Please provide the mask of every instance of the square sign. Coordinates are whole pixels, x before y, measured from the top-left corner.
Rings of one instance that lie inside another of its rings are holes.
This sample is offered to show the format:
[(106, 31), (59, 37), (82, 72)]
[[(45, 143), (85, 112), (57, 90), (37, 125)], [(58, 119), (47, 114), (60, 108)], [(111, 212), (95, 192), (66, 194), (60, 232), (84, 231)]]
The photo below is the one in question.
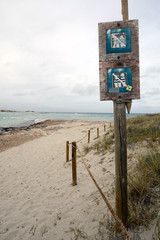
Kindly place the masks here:
[(130, 68), (111, 68), (107, 69), (107, 80), (108, 78), (107, 85), (107, 92), (110, 93), (130, 92), (132, 91), (132, 69)]
[(128, 21), (124, 21), (104, 23), (99, 23), (99, 56), (100, 78), (100, 97), (102, 101), (105, 100), (138, 99), (140, 98), (139, 75), (139, 57), (138, 20), (132, 20)]
[(118, 53), (127, 52), (131, 52), (131, 28), (119, 28), (117, 29), (106, 29), (106, 53)]

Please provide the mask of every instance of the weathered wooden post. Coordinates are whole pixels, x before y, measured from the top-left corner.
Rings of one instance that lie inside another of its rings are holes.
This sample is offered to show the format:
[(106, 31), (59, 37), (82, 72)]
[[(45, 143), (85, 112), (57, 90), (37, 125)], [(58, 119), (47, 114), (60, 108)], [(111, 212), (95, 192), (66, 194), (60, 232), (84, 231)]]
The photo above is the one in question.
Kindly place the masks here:
[(114, 123), (115, 143), (115, 164), (116, 184), (116, 188), (115, 186), (116, 194), (116, 212), (119, 217), (122, 221), (125, 226), (126, 226), (127, 222), (128, 209), (127, 202), (127, 151), (126, 130), (126, 116), (125, 103), (117, 103), (115, 100), (114, 105)]
[(66, 141), (66, 162), (70, 161), (69, 160), (69, 141)]
[[(122, 11), (123, 21), (129, 20), (128, 5), (128, 0), (122, 0)], [(126, 102), (125, 103), (127, 110), (128, 113), (130, 113), (131, 108), (132, 104), (132, 100), (131, 99)]]
[(90, 130), (88, 130), (88, 143), (90, 143)]
[(139, 74), (139, 55), (138, 32), (138, 20), (128, 20), (128, 0), (122, 0), (123, 21), (99, 23), (99, 58), (100, 80), (100, 97), (101, 101), (108, 100), (113, 100), (114, 106), (114, 121), (115, 143), (115, 166), (116, 182), (116, 211), (118, 216), (122, 221), (125, 226), (127, 222), (127, 151), (126, 128), (126, 115), (125, 104), (128, 110), (131, 105), (131, 99), (140, 99)]
[(106, 132), (106, 125), (104, 125), (104, 132)]
[[(126, 103), (125, 101), (119, 101), (115, 100), (114, 103), (114, 124), (115, 144), (115, 164), (116, 184), (115, 188), (116, 194), (116, 212), (119, 217), (122, 221), (125, 226), (127, 225), (128, 210), (128, 206), (127, 185), (127, 150), (126, 129), (126, 113), (125, 109)], [(128, 19), (128, 0), (122, 0), (122, 9), (123, 21)]]
[(77, 185), (77, 173), (76, 158), (76, 142), (72, 142), (72, 184), (73, 186)]
[(99, 136), (99, 128), (97, 128), (97, 139)]

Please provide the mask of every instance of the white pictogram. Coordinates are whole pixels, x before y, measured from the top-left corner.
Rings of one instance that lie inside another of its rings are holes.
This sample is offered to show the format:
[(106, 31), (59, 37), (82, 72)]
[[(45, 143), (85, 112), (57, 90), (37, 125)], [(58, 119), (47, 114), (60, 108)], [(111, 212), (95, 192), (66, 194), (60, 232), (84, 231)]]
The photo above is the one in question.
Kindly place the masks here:
[(126, 34), (124, 33), (113, 33), (115, 34), (111, 34), (111, 47), (114, 48), (125, 48), (126, 46)]
[(113, 87), (117, 88), (122, 87), (127, 87), (126, 83), (127, 81), (127, 73), (126, 72), (124, 73), (113, 73), (112, 76), (113, 83)]

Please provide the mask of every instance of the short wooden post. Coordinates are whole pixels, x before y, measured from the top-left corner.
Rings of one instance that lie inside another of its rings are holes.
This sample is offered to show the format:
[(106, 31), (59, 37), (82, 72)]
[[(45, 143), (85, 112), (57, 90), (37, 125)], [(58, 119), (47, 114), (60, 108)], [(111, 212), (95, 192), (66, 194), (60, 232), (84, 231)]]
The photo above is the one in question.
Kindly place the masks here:
[(99, 128), (97, 128), (97, 137), (99, 137)]
[(111, 121), (110, 123), (110, 128), (111, 126)]
[(88, 130), (88, 143), (90, 143), (90, 130)]
[(66, 141), (66, 162), (70, 161), (69, 160), (69, 141)]
[(104, 125), (104, 132), (106, 132), (106, 125)]
[(127, 151), (126, 130), (126, 119), (125, 102), (117, 103), (119, 102), (114, 101), (114, 123), (115, 143), (115, 162), (116, 182), (116, 212), (118, 216), (121, 220), (126, 227), (127, 221), (128, 208), (127, 205)]
[(73, 186), (77, 185), (77, 174), (76, 159), (76, 142), (72, 142), (72, 184)]

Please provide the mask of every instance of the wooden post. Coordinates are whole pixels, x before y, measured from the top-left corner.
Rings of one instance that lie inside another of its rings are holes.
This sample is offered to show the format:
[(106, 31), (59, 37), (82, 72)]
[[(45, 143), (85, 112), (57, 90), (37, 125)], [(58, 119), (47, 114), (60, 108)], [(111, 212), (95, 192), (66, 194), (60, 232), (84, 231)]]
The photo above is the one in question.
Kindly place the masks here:
[(99, 137), (99, 128), (97, 128), (97, 137)]
[[(128, 14), (129, 16), (128, 11), (128, 0), (122, 0), (122, 9), (123, 21), (128, 20), (129, 20), (129, 17)], [(131, 108), (132, 104), (132, 100), (129, 100), (125, 103), (128, 114), (130, 113)]]
[[(125, 100), (121, 101), (122, 100), (116, 101), (115, 99), (114, 104), (114, 124), (115, 144), (115, 164), (116, 184), (116, 212), (118, 216), (126, 227), (127, 223), (128, 209), (127, 196), (127, 150), (126, 129), (126, 115), (125, 104), (126, 106)], [(122, 0), (122, 7), (123, 21), (128, 20), (128, 0)]]
[(123, 21), (124, 21), (129, 19), (128, 14), (128, 0), (122, 0), (122, 9)]
[(69, 141), (66, 141), (66, 162), (70, 161), (69, 160)]
[(106, 125), (104, 125), (104, 132), (106, 132)]
[(72, 142), (72, 184), (73, 186), (77, 185), (77, 174), (76, 159), (76, 142)]
[(90, 130), (88, 130), (88, 143), (90, 143)]
[(110, 128), (111, 126), (111, 121), (110, 123)]
[(127, 152), (126, 131), (126, 117), (125, 102), (123, 103), (119, 103), (115, 101), (114, 102), (114, 123), (115, 143), (115, 162), (116, 182), (116, 212), (118, 216), (126, 227), (127, 221), (128, 210), (127, 201)]

